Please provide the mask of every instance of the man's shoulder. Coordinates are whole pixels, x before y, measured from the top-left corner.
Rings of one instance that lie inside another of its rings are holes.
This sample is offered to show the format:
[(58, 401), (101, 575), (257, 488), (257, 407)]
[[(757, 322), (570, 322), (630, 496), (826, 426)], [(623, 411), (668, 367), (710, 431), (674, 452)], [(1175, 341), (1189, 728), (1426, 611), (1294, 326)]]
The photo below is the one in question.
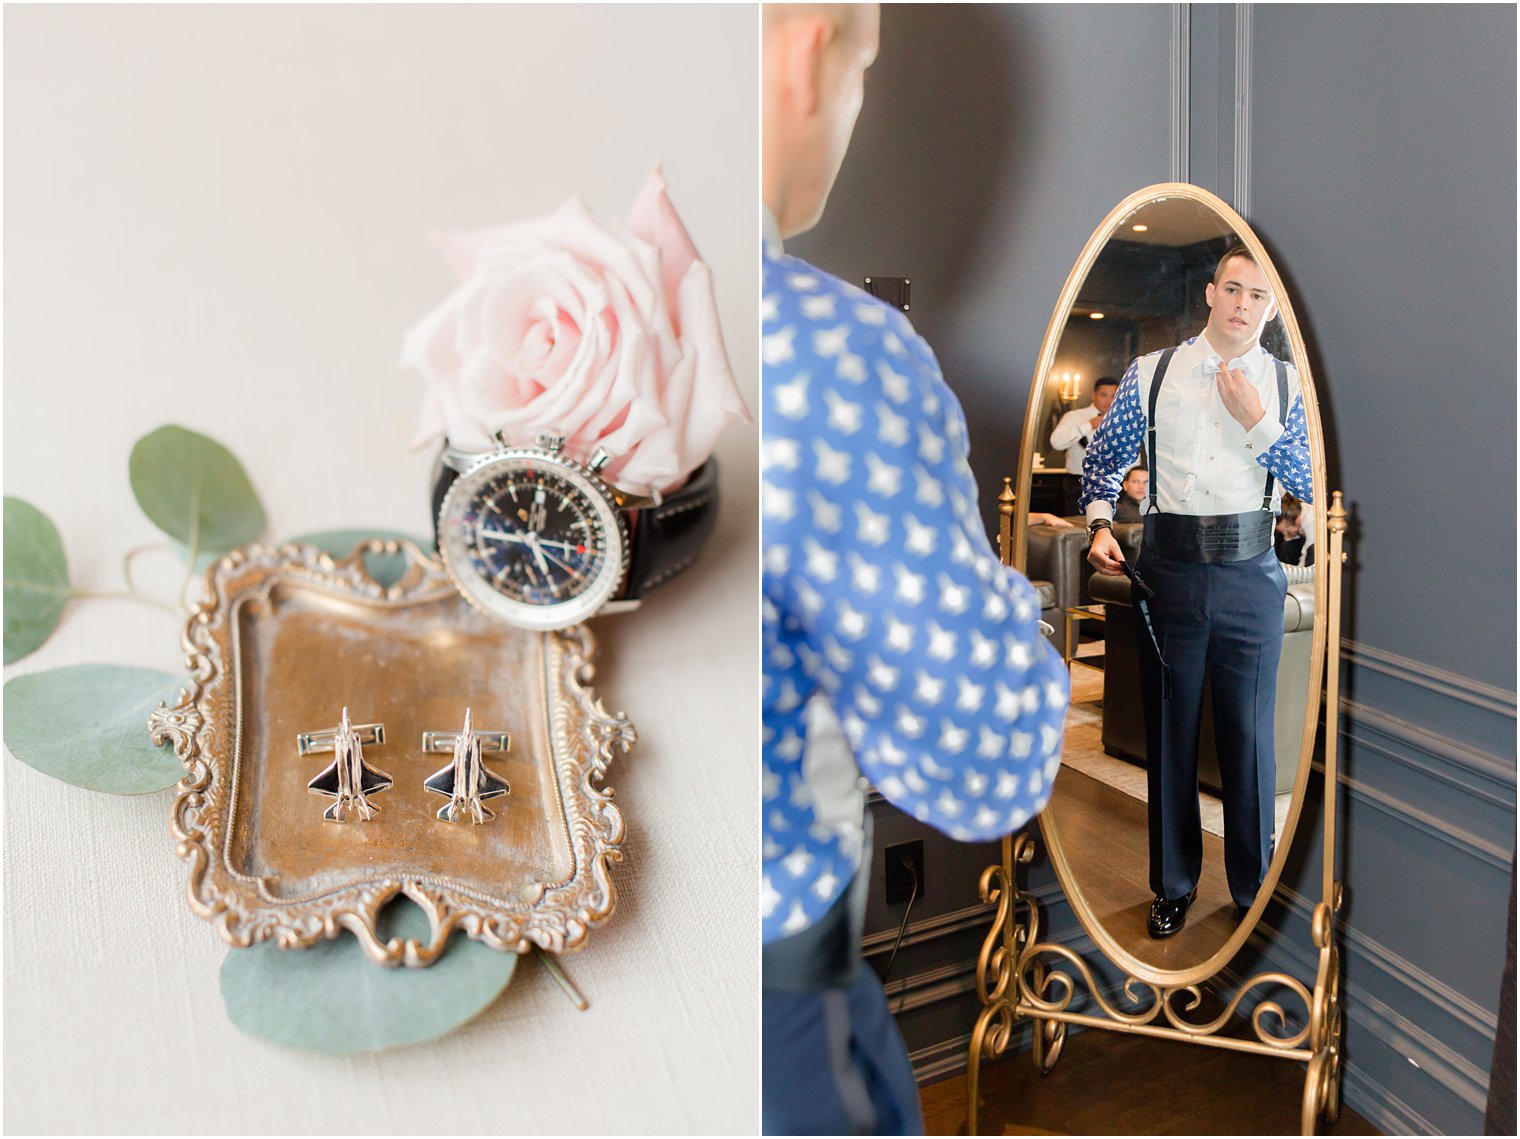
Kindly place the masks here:
[(845, 323), (860, 333), (856, 343), (861, 347), (873, 346), (894, 347), (892, 336), (902, 341), (917, 342), (921, 340), (908, 318), (898, 309), (858, 287), (795, 256), (767, 252), (764, 258), (762, 301), (766, 317), (832, 328)]
[(1168, 353), (1175, 354), (1190, 350), (1198, 343), (1199, 337), (1195, 335), (1168, 347), (1156, 350), (1138, 357), (1142, 361), (1159, 362), (1160, 358)]
[(1295, 364), (1290, 360), (1275, 355), (1264, 347), (1260, 348), (1269, 370), (1275, 370), (1280, 364), (1285, 367), (1287, 374), (1290, 378), (1296, 377), (1298, 373)]

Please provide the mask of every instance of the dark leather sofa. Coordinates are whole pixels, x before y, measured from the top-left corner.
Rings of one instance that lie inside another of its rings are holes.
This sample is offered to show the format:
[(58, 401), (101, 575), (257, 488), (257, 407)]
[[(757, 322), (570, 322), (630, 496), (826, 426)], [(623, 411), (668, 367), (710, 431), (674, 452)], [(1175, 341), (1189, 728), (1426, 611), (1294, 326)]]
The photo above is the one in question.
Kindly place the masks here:
[[(1049, 583), (1049, 607), (1042, 609), (1042, 619), (1053, 627), (1052, 643), (1064, 653), (1065, 645), (1064, 610), (1072, 606), (1091, 603), (1093, 599), (1086, 584), (1093, 570), (1085, 559), (1089, 544), (1083, 519), (1074, 516), (1075, 529), (1069, 529), (1040, 524), (1030, 526), (1027, 533), (1027, 574), (1038, 586)], [(1127, 559), (1137, 556), (1144, 525), (1137, 523), (1119, 523), (1113, 529)]]

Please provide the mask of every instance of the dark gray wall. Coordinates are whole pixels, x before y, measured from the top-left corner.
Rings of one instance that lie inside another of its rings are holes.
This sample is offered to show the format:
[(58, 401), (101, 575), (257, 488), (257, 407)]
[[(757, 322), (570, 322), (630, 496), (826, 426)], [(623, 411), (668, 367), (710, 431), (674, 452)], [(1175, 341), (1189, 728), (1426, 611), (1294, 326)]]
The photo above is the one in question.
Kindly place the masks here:
[(1170, 178), (1169, 74), (1172, 14), (1168, 5), (887, 5), (883, 9), (881, 55), (867, 78), (865, 101), (850, 150), (820, 226), (787, 243), (789, 250), (857, 283), (866, 275), (905, 276), (912, 280), (911, 318), (932, 346), (968, 415), (973, 469), (981, 486), (984, 518), (993, 525), (999, 479), (1014, 470), (1024, 410), (1039, 348), (1065, 278), (1099, 221), (1129, 191)]
[[(1176, 157), (1191, 179), (1241, 207), (1284, 273), (1307, 337), (1322, 404), (1331, 488), (1344, 490), (1350, 511), (1342, 704), (1337, 717), (1342, 763), (1339, 857), (1348, 892), (1341, 933), (1345, 980), (1347, 1102), (1389, 1132), (1471, 1132), (1480, 1128), (1495, 1027), (1515, 826), (1515, 583), (1508, 521), (1491, 551), (1485, 515), (1510, 510), (1515, 479), (1515, 9), (1500, 6), (1196, 5), (1187, 10), (1188, 62), (1172, 83), (1173, 5), (1132, 6), (889, 6), (859, 128), (823, 224), (788, 248), (853, 281), (870, 274), (913, 278), (913, 320), (935, 348), (971, 422), (972, 459), (990, 531), (1000, 476), (1012, 472), (1032, 370), (1057, 294), (1086, 238), (1121, 196), (1173, 176), (1172, 123), (1182, 123), (1187, 144)], [(876, 871), (885, 845), (925, 836), (929, 884), (888, 985), (922, 1080), (959, 1069), (976, 1010), (972, 970), (987, 917), (976, 901), (976, 877), (998, 849), (953, 845), (879, 802)], [(1318, 897), (1321, 799), (1307, 803), (1296, 848), (1264, 931), (1236, 968), (1278, 967), (1313, 977), (1308, 918)], [(1042, 858), (1027, 875), (1051, 936), (1085, 946)], [(883, 963), (903, 913), (874, 901), (866, 950)]]
[[(1490, 531), (1493, 501), (1511, 502), (1516, 456), (1516, 12), (1512, 6), (1259, 5), (1251, 11), (1249, 219), (1283, 268), (1304, 323), (1324, 415), (1330, 487), (1343, 490), (1351, 514), (1341, 720), (1346, 945), (1348, 1096), (1355, 1105), (1379, 1104), (1387, 1130), (1471, 1132), (1481, 1128), (1504, 955), (1510, 869), (1515, 837), (1515, 575), (1508, 518), (1497, 558), (1486, 554), (1472, 536)], [(1295, 886), (1298, 896), (1318, 897), (1308, 874)]]

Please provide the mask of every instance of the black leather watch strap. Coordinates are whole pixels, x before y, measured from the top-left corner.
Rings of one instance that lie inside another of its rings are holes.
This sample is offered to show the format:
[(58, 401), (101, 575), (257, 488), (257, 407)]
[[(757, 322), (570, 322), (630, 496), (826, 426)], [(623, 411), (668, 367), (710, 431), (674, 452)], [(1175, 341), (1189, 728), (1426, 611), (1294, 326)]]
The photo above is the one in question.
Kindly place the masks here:
[(439, 534), (438, 529), (443, 502), (449, 490), (457, 479), (460, 473), (444, 461), (444, 456), (441, 451), (434, 465), (431, 504), (431, 515), (434, 534), (433, 547), (435, 553), (439, 548)]
[(692, 476), (681, 489), (664, 498), (660, 505), (642, 507), (633, 521), (629, 570), (621, 598), (631, 600), (640, 598), (651, 589), (677, 575), (695, 562), (715, 526), (719, 501), (717, 460), (711, 456)]

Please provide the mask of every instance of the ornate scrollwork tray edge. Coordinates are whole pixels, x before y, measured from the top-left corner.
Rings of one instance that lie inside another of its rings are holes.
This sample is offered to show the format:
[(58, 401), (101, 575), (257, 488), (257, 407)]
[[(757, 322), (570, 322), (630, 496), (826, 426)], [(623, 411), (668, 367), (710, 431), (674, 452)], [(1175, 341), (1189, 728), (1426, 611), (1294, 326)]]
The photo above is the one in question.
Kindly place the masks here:
[[(286, 905), (272, 902), (231, 872), (223, 855), (233, 806), (230, 779), (217, 780), (213, 755), (227, 756), (220, 726), (237, 724), (237, 695), (231, 670), (233, 599), (290, 578), (380, 604), (418, 601), (454, 591), (441, 564), (411, 542), (379, 539), (360, 543), (349, 556), (337, 559), (313, 546), (248, 544), (223, 556), (206, 571), (207, 598), (195, 607), (181, 635), (189, 679), (173, 708), (160, 701), (146, 724), (154, 744), (171, 744), (184, 769), (168, 819), (179, 857), (190, 864), (185, 893), (192, 912), (211, 921), (228, 945), (243, 948), (270, 939), (283, 948), (304, 948), (349, 929), (372, 960), (383, 965), (426, 966), (439, 958), (455, 928), (495, 949), (525, 954), (535, 945), (556, 954), (581, 948), (589, 931), (609, 918), (617, 900), (608, 865), (620, 860), (626, 825), (605, 776), (615, 754), (629, 750), (637, 736), (625, 714), (609, 714), (591, 689), (595, 640), (584, 626), (545, 635), (546, 691), (558, 691), (552, 727), (554, 762), (575, 867), (570, 879), (543, 887), (528, 904), (511, 908), (486, 905), (471, 892), (429, 875), (388, 877), (340, 889), (312, 901)], [(379, 936), (380, 912), (401, 893), (425, 912), (431, 925), (427, 942)], [(390, 587), (377, 582), (364, 563), (365, 554), (401, 554), (408, 558), (404, 574)]]

